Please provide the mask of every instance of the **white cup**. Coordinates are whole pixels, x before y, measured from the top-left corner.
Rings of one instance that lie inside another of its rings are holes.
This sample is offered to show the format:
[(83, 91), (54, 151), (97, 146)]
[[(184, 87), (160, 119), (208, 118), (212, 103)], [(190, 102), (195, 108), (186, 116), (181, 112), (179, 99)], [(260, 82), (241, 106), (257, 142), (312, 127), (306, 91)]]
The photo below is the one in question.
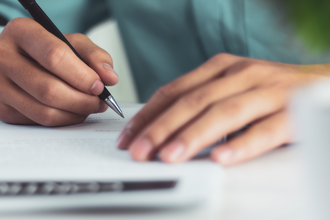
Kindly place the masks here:
[(301, 159), (301, 165), (303, 177), (303, 180), (306, 203), (306, 219), (315, 220), (330, 220), (330, 81), (322, 81), (324, 82), (319, 82), (309, 87), (303, 88), (294, 95), (290, 106), (296, 138), (298, 152)]

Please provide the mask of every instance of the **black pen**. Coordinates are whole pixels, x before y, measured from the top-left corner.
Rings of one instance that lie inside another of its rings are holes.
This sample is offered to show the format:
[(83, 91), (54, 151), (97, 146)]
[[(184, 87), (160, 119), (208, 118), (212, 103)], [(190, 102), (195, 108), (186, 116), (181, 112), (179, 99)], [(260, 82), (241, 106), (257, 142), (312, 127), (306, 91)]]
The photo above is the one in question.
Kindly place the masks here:
[[(85, 63), (86, 63), (77, 52), (69, 42), (64, 36), (50, 19), (40, 7), (36, 2), (35, 0), (18, 0), (21, 4), (31, 15), (34, 19), (48, 31), (57, 37), (68, 45), (71, 49), (77, 56), (79, 58)], [(118, 105), (114, 98), (108, 90), (107, 90), (105, 86), (103, 91), (99, 96), (99, 98), (104, 101), (107, 105), (119, 115), (123, 118), (124, 118), (123, 112), (122, 111)]]

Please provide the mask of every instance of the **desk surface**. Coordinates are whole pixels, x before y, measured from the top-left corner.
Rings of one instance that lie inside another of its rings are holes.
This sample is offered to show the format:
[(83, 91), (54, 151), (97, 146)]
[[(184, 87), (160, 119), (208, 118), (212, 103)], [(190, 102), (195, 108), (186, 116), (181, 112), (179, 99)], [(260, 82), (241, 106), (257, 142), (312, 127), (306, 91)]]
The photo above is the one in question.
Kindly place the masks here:
[(226, 169), (225, 188), (225, 200), (222, 214), (223, 219), (230, 220), (257, 220), (261, 219), (274, 220), (292, 220), (299, 219), (300, 211), (302, 206), (301, 189), (301, 185), (297, 155), (294, 148), (287, 147), (276, 150), (250, 162)]
[[(292, 220), (299, 219), (298, 215), (301, 204), (299, 197), (299, 173), (297, 167), (297, 162), (296, 155), (293, 148), (281, 148), (265, 155), (257, 159), (225, 170), (225, 178), (224, 187), (223, 204), (218, 207), (222, 209), (220, 216), (215, 219), (236, 220), (265, 220)], [(93, 209), (88, 210), (57, 212), (52, 213), (16, 214), (8, 216), (2, 216), (1, 219), (64, 219), (89, 219), (93, 220), (104, 219), (122, 219), (126, 220), (135, 219), (141, 219), (145, 220), (150, 219), (190, 219), (188, 220), (201, 219), (194, 214), (191, 214), (189, 210), (156, 210), (148, 209), (144, 210), (124, 209)]]

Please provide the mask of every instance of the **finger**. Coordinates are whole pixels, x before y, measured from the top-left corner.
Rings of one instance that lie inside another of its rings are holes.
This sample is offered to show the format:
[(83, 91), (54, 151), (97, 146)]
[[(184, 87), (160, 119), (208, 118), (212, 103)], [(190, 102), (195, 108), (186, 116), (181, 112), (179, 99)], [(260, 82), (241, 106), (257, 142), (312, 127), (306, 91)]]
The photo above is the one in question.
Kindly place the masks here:
[(43, 28), (40, 24), (31, 19), (25, 18), (18, 18), (20, 19), (15, 19), (9, 23), (9, 30), (17, 33), (12, 35), (12, 39), (19, 48), (24, 51), (46, 69), (75, 88), (87, 94), (99, 95), (104, 90), (104, 85), (100, 80), (100, 78), (97, 73), (80, 60), (69, 47), (69, 46)]
[(87, 64), (91, 68), (101, 77), (103, 83), (108, 86), (112, 86), (118, 83), (119, 79), (117, 74), (113, 68), (113, 61), (110, 55), (104, 50), (95, 44), (86, 36), (82, 34), (70, 34), (66, 36), (67, 38), (78, 53)]
[(7, 105), (0, 103), (0, 120), (6, 123), (11, 124), (30, 125), (36, 124), (37, 123), (33, 121), (23, 115), (19, 112), (13, 108)]
[(239, 60), (245, 59), (243, 58), (225, 54), (221, 54), (214, 57), (208, 61), (204, 64), (193, 71), (181, 77), (167, 85), (159, 89), (152, 97), (148, 102), (130, 121), (124, 129), (117, 141), (118, 147), (122, 149), (127, 148), (130, 143), (139, 132), (143, 130), (144, 127), (152, 121), (165, 110), (169, 106), (180, 97), (184, 94), (199, 87), (200, 87), (223, 74), (226, 69)]
[(25, 116), (31, 120), (39, 124), (46, 126), (62, 126), (76, 124), (83, 122), (87, 117), (87, 116), (78, 115), (57, 109), (52, 108), (44, 105), (39, 102), (27, 93), (20, 88), (14, 84), (7, 84), (6, 92), (7, 90), (6, 96), (2, 97), (3, 103), (12, 107)]
[[(218, 102), (234, 95), (248, 90), (255, 86), (256, 82), (248, 74), (240, 74), (238, 75), (231, 75), (225, 78), (220, 78), (213, 81), (196, 90), (189, 94), (184, 96), (177, 101), (149, 125), (147, 127), (139, 136), (147, 136), (152, 138), (151, 144), (155, 146), (158, 146), (165, 142), (170, 137), (176, 133), (180, 129), (208, 108), (207, 107), (213, 103)], [(130, 146), (134, 148), (134, 143)]]
[[(5, 60), (1, 61), (3, 69), (2, 70), (5, 75), (20, 87), (31, 95), (41, 103), (51, 107), (82, 115), (87, 115), (98, 111), (100, 107), (100, 99), (96, 96), (85, 94), (73, 88), (53, 75), (36, 63), (20, 55), (12, 53), (8, 53)], [(15, 59), (15, 63), (11, 62)]]
[[(276, 96), (277, 91), (271, 92), (267, 90), (260, 89), (248, 92), (216, 104), (209, 109), (192, 123), (187, 126), (172, 139), (169, 143), (162, 147), (160, 154), (163, 161), (170, 163), (176, 163), (185, 161), (192, 157), (202, 149), (211, 145), (227, 134), (231, 133), (260, 118), (277, 111), (284, 105), (284, 99), (280, 96)], [(137, 149), (132, 149), (135, 157), (143, 157), (139, 155)], [(152, 136), (148, 136), (151, 140)], [(156, 145), (157, 147), (161, 145)]]
[(256, 157), (264, 153), (284, 144), (290, 143), (292, 136), (291, 129), (288, 122), (287, 113), (283, 110), (259, 122), (254, 125), (241, 135), (225, 144), (220, 146), (213, 150), (212, 155), (212, 160), (226, 166), (237, 164)]

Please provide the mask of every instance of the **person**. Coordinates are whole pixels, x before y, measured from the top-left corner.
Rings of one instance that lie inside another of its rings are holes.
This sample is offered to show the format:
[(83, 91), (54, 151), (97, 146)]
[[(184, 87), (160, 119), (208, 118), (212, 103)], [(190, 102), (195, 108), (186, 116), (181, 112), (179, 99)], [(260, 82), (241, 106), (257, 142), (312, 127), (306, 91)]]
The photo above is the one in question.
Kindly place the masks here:
[(159, 152), (162, 160), (169, 163), (180, 163), (192, 158), (198, 151), (214, 143), (222, 137), (249, 125), (248, 129), (241, 135), (219, 146), (212, 151), (211, 158), (216, 162), (228, 166), (246, 161), (272, 149), (292, 141), (291, 131), (287, 113), (286, 104), (293, 90), (300, 86), (328, 78), (330, 68), (328, 51), (312, 50), (296, 32), (295, 26), (290, 20), (289, 8), (280, 0), (253, 0), (245, 1), (223, 0), (188, 0), (172, 1), (150, 0), (59, 0), (55, 1), (39, 0), (38, 2), (63, 33), (72, 33), (65, 35), (89, 66), (79, 60), (66, 45), (51, 34), (30, 18), (16, 18), (29, 16), (16, 0), (0, 0), (0, 14), (4, 21), (9, 21), (0, 33), (0, 119), (4, 122), (14, 124), (38, 124), (46, 126), (62, 126), (82, 122), (89, 114), (103, 112), (107, 109), (106, 105), (98, 99), (104, 85), (113, 86), (120, 80), (114, 71), (111, 56), (91, 42), (83, 33), (91, 26), (111, 16), (117, 20), (128, 55), (141, 101), (144, 102), (150, 99), (140, 112), (129, 122), (118, 139), (119, 148), (129, 150), (133, 158), (138, 161), (146, 161), (152, 158), (155, 152)]

